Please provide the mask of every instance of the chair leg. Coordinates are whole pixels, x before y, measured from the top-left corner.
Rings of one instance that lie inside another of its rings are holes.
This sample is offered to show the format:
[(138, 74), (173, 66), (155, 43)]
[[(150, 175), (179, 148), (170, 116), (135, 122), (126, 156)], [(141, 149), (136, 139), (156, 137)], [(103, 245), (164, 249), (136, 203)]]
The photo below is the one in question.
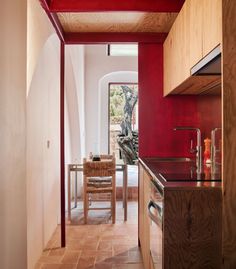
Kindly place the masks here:
[(112, 193), (112, 223), (115, 224), (116, 220), (116, 194), (114, 190)]
[(87, 193), (84, 193), (84, 224), (87, 224), (88, 208), (88, 204), (87, 201), (88, 201), (87, 197)]

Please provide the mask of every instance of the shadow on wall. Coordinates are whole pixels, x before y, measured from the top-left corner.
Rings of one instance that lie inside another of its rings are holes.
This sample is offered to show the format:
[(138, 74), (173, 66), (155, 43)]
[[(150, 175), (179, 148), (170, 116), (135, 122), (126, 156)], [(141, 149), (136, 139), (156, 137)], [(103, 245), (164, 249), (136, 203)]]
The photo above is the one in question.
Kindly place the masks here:
[[(85, 135), (84, 104), (84, 45), (72, 46), (66, 46), (65, 63), (65, 88), (66, 93), (65, 112), (66, 112), (65, 119), (65, 161), (66, 165), (72, 163), (81, 163), (82, 159), (85, 155)], [(79, 173), (78, 178), (78, 184), (77, 189), (78, 195), (81, 195), (82, 189), (82, 175), (83, 174)], [(67, 183), (67, 176), (66, 181)]]
[(60, 203), (59, 196), (60, 185), (59, 176), (60, 175), (59, 142), (59, 117), (60, 69), (60, 41), (54, 33), (48, 39), (43, 48), (38, 60), (27, 95), (27, 188), (27, 228), (28, 262), (29, 268), (33, 268), (33, 266), (41, 254), (43, 249), (57, 226), (59, 217), (59, 207)]

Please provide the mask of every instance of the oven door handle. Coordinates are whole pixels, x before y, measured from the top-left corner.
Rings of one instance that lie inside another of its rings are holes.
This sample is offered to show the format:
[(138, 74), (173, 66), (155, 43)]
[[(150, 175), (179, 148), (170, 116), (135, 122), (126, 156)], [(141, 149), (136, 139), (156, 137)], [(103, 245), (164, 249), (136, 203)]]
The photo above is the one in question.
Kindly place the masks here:
[[(162, 215), (163, 211), (161, 207), (156, 203), (154, 201), (150, 200), (148, 206), (148, 214), (151, 219), (155, 223), (160, 227), (162, 228)], [(151, 208), (154, 208), (157, 212), (157, 216), (155, 215), (151, 212)]]

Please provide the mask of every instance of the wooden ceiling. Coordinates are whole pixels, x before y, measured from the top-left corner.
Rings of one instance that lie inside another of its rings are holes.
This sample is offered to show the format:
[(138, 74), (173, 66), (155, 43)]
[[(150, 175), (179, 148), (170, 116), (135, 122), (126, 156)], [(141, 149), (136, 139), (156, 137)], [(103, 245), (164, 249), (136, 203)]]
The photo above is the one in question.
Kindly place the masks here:
[(66, 44), (94, 43), (131, 42), (157, 42), (162, 44), (185, 0), (122, 0), (116, 1), (94, 0), (39, 0), (42, 6), (46, 12), (58, 35), (62, 42)]
[(178, 13), (167, 13), (128, 12), (80, 12), (78, 13), (58, 13), (58, 17), (61, 24), (65, 32), (101, 32), (105, 33), (114, 32), (151, 32), (155, 33), (159, 32), (168, 33)]

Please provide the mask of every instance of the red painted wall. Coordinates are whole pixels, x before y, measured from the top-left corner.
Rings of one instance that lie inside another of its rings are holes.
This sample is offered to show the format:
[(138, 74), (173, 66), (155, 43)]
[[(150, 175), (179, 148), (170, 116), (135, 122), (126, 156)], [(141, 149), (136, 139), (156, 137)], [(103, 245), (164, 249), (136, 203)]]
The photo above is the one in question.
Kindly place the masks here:
[(163, 97), (163, 46), (160, 44), (140, 44), (139, 47), (139, 131), (139, 156), (142, 157), (154, 156), (165, 157), (171, 156), (175, 157), (182, 156), (194, 156), (189, 153), (191, 138), (195, 144), (196, 138), (196, 132), (192, 131), (173, 131), (174, 126), (191, 126), (200, 128), (202, 132), (202, 147), (204, 138), (209, 137), (211, 129), (221, 126), (221, 96), (175, 96)]
[(206, 96), (202, 95), (197, 97), (197, 101), (198, 119), (202, 134), (202, 139), (205, 139), (206, 137), (210, 138), (211, 136), (211, 130), (216, 127), (220, 127), (222, 126), (221, 121), (222, 123), (221, 115), (222, 117), (221, 110), (221, 96), (219, 95), (211, 95)]
[(185, 131), (173, 131), (174, 126), (197, 126), (198, 121), (196, 96), (177, 96), (163, 97), (163, 44), (140, 44), (139, 47), (139, 127), (139, 157), (152, 156), (158, 156), (162, 157), (167, 156), (188, 156), (189, 154), (190, 140), (191, 132)]

